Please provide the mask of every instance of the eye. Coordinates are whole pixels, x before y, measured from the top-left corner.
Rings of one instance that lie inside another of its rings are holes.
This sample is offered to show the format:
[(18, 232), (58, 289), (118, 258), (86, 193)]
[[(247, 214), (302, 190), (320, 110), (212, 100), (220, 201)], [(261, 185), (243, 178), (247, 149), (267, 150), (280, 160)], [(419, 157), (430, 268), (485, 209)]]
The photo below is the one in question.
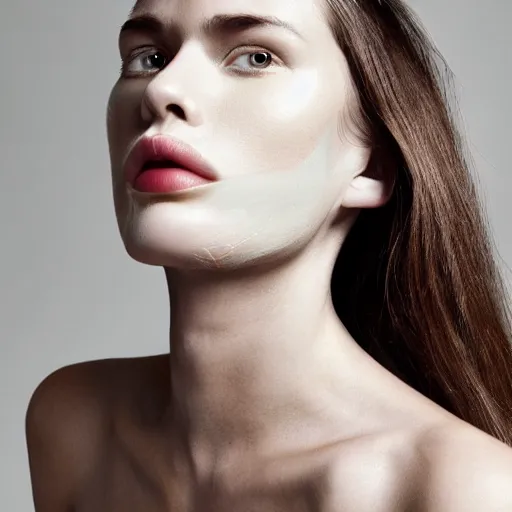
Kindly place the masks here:
[(154, 73), (156, 67), (156, 71), (163, 69), (167, 64), (167, 58), (159, 51), (152, 48), (142, 52), (139, 52), (125, 61), (123, 61), (122, 70), (122, 74), (127, 75), (125, 74), (145, 75)]
[(275, 64), (275, 56), (270, 52), (262, 50), (256, 50), (258, 51), (246, 52), (238, 56), (231, 65), (239, 61), (247, 63), (248, 67), (237, 65), (235, 66), (240, 69), (236, 72), (253, 74), (261, 71)]

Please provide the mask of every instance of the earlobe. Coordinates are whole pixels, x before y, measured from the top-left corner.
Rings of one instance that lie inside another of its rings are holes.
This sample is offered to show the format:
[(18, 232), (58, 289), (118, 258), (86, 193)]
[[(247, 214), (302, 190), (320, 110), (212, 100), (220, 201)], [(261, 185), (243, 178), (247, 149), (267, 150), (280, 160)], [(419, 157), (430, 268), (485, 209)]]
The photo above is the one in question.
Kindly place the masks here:
[(359, 175), (353, 179), (345, 191), (341, 205), (346, 208), (377, 208), (382, 206), (387, 203), (392, 193), (392, 187), (387, 186), (386, 181), (382, 179), (371, 178), (363, 175)]
[(389, 200), (393, 194), (395, 178), (394, 166), (383, 157), (383, 155), (374, 150), (371, 156), (367, 166), (363, 173), (353, 177), (345, 192), (341, 205), (347, 208), (378, 208), (385, 205)]

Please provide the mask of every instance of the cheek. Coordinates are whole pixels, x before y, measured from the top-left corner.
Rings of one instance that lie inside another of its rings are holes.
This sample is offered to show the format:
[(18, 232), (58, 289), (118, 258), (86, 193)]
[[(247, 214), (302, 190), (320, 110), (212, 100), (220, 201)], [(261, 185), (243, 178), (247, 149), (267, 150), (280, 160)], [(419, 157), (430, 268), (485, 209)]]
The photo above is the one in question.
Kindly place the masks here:
[(122, 177), (122, 164), (127, 148), (137, 134), (136, 130), (139, 122), (140, 110), (138, 99), (140, 95), (135, 91), (128, 91), (126, 87), (121, 87), (116, 83), (110, 95), (107, 107), (107, 132), (111, 169), (114, 203), (118, 224), (122, 234), (128, 228), (131, 215), (129, 214), (130, 202), (126, 195), (124, 181)]
[(136, 129), (140, 122), (140, 99), (141, 95), (136, 91), (130, 90), (126, 87), (121, 87), (116, 83), (110, 95), (107, 107), (107, 133), (113, 172), (119, 165), (129, 144), (137, 134)]
[(321, 136), (330, 128), (335, 131), (341, 92), (328, 90), (317, 70), (298, 72), (277, 72), (275, 76), (270, 78), (255, 79), (234, 102), (226, 103), (219, 112), (222, 117), (218, 125), (220, 129), (226, 131), (228, 139), (240, 144), (240, 156), (253, 160), (261, 170), (285, 169), (294, 167), (314, 150)]

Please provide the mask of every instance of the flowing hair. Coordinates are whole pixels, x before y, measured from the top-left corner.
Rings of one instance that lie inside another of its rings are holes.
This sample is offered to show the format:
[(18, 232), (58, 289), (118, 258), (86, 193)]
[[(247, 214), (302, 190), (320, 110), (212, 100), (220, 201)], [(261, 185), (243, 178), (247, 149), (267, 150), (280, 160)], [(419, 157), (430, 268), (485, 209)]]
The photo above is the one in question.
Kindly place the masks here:
[(400, 0), (325, 0), (330, 28), (348, 63), (357, 97), (357, 123), (366, 142), (393, 167), (396, 174), (395, 187), (390, 201), (382, 208), (362, 210), (343, 244), (333, 270), (331, 292), (336, 312), (350, 333), (371, 356), (413, 388), (465, 421), (512, 446), (512, 366), (511, 319), (506, 290), (496, 262), (482, 207), (464, 150), (464, 144), (449, 97), (452, 73), (413, 11)]

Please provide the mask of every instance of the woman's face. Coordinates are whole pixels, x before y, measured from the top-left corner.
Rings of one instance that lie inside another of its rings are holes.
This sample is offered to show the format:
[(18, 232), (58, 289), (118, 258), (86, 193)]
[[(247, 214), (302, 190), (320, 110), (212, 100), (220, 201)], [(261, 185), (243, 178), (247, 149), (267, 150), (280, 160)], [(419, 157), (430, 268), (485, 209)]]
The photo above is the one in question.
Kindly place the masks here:
[[(349, 72), (344, 58), (329, 30), (321, 5), (315, 0), (142, 0), (137, 3), (131, 19), (149, 14), (160, 21), (162, 29), (126, 30), (120, 34), (120, 52), (125, 67), (111, 94), (108, 107), (108, 132), (116, 213), (123, 240), (130, 256), (148, 264), (188, 268), (234, 268), (249, 264), (263, 257), (279, 257), (299, 249), (309, 242), (326, 219), (336, 214), (341, 204), (343, 192), (353, 176), (361, 172), (368, 160), (368, 151), (345, 136), (351, 86)], [(123, 161), (141, 136), (169, 135), (193, 146), (217, 171), (219, 180), (197, 189), (173, 194), (157, 200), (144, 200), (130, 192), (123, 175)], [(292, 29), (265, 24), (241, 25), (236, 29), (203, 32), (203, 22), (219, 15), (239, 16), (245, 15), (272, 17), (290, 25)]]

